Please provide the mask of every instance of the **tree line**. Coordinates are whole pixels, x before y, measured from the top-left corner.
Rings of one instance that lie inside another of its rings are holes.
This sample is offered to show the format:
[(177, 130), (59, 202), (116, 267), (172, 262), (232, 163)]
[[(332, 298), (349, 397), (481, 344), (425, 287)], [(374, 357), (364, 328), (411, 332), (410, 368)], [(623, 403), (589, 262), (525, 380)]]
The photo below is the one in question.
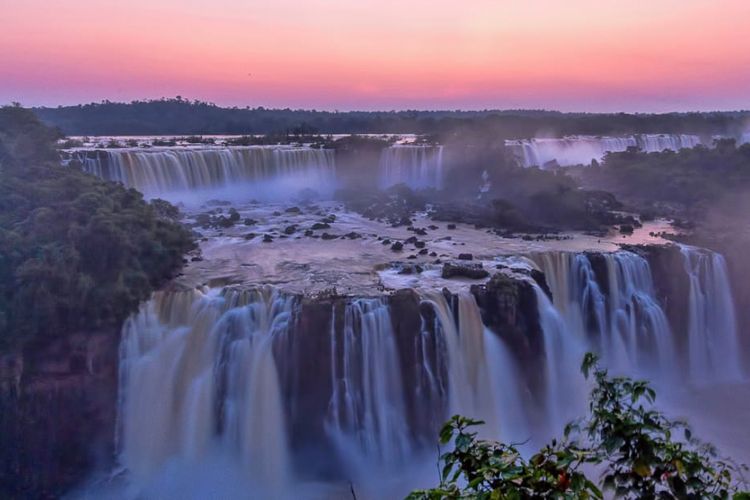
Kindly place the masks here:
[(82, 105), (34, 108), (34, 112), (45, 122), (58, 127), (65, 133), (72, 135), (268, 134), (287, 134), (412, 133), (448, 136), (460, 130), (487, 131), (500, 138), (521, 138), (553, 133), (560, 135), (584, 134), (599, 135), (642, 133), (685, 133), (705, 135), (720, 134), (737, 135), (750, 117), (749, 111), (727, 112), (645, 114), (609, 113), (566, 113), (542, 110), (490, 110), (470, 111), (456, 110), (348, 111), (344, 112), (291, 109), (269, 109), (262, 107), (221, 107), (211, 103), (178, 97), (136, 101), (124, 103), (106, 101)]

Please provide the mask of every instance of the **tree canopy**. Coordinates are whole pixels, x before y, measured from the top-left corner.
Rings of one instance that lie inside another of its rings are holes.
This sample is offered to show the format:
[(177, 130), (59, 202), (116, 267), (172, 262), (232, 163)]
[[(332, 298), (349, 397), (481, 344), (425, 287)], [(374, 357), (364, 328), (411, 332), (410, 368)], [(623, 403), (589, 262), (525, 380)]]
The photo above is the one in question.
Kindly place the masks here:
[(520, 138), (552, 133), (563, 135), (576, 134), (604, 135), (642, 133), (733, 134), (742, 130), (750, 114), (745, 112), (671, 113), (660, 114), (592, 113), (565, 113), (541, 110), (489, 110), (469, 111), (455, 110), (349, 111), (345, 112), (290, 109), (270, 109), (262, 107), (220, 107), (211, 103), (178, 98), (136, 101), (125, 103), (105, 101), (99, 103), (51, 108), (38, 108), (34, 110), (44, 121), (61, 128), (66, 134), (81, 135), (253, 134), (284, 133), (412, 133), (441, 135), (443, 140), (452, 135), (487, 133), (499, 138)]
[(147, 203), (138, 192), (84, 173), (74, 165), (61, 166), (54, 143), (61, 135), (59, 131), (43, 125), (31, 111), (17, 106), (0, 107), (0, 346), (8, 347), (42, 337), (59, 335), (117, 324), (149, 297), (153, 289), (174, 275), (183, 263), (183, 256), (194, 244), (189, 231), (173, 219), (174, 211), (166, 210), (164, 200)]

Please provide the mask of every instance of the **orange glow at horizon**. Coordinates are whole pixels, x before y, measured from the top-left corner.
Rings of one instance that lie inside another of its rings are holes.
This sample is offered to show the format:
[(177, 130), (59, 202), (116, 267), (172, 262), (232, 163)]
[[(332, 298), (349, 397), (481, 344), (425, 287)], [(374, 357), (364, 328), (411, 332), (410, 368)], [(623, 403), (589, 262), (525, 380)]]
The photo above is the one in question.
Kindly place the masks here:
[(595, 111), (651, 111), (748, 108), (750, 101), (750, 37), (746, 35), (750, 6), (746, 0), (657, 0), (646, 6), (618, 0), (525, 1), (475, 0), (471, 2), (367, 0), (244, 1), (240, 0), (135, 0), (131, 2), (80, 0), (29, 0), (1, 6), (3, 28), (0, 32), (0, 103), (16, 100), (29, 105), (50, 105), (182, 95), (227, 105), (335, 109), (472, 108), (542, 108)]

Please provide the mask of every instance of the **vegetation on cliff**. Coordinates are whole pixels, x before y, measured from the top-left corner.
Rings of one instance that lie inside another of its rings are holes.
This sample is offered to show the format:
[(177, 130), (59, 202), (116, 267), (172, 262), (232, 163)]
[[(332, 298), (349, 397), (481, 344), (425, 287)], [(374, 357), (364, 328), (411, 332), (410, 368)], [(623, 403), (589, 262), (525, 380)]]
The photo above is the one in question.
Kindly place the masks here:
[(175, 209), (160, 199), (148, 204), (138, 192), (84, 173), (74, 166), (62, 168), (54, 145), (61, 133), (40, 123), (34, 113), (18, 106), (0, 107), (0, 346), (5, 348), (49, 336), (58, 336), (75, 331), (117, 324), (137, 308), (138, 304), (149, 296), (152, 290), (175, 274), (183, 262), (183, 254), (194, 246), (190, 233), (174, 219)]
[[(593, 376), (595, 384), (591, 394), (588, 418), (567, 425), (563, 441), (554, 440), (527, 460), (515, 445), (477, 439), (477, 434), (470, 428), (483, 423), (456, 415), (441, 429), (440, 442), (444, 445), (453, 441), (453, 449), (442, 455), (441, 481), (439, 487), (412, 492), (410, 500), (437, 499), (462, 499), (603, 498), (604, 494), (624, 499), (725, 499), (748, 500), (750, 494), (740, 490), (747, 485), (738, 479), (747, 468), (719, 458), (714, 448), (695, 439), (686, 423), (671, 420), (653, 408), (656, 395), (648, 383), (624, 377), (611, 377), (606, 370), (598, 366), (595, 355), (587, 354), (581, 367), (586, 377)], [(600, 474), (598, 482), (587, 476), (593, 469)]]
[(670, 151), (646, 153), (633, 148), (624, 152), (607, 154), (602, 166), (584, 170), (584, 182), (610, 191), (643, 207), (658, 209), (667, 205), (683, 209), (691, 216), (700, 215), (709, 207), (718, 203), (724, 198), (738, 192), (746, 192), (750, 187), (750, 143), (737, 147), (734, 139), (724, 139), (716, 142), (716, 147), (710, 148), (701, 146), (676, 152)]

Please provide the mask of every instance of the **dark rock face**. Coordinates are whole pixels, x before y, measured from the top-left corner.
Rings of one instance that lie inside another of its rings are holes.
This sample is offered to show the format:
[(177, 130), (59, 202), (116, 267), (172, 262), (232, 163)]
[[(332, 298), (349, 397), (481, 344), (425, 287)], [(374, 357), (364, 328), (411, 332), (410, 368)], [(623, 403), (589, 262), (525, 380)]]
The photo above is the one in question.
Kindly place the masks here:
[[(519, 365), (532, 394), (544, 394), (544, 374), (537, 368), (542, 365), (539, 360), (544, 357), (544, 337), (538, 314), (538, 307), (535, 291), (529, 282), (499, 273), (493, 276), (486, 284), (472, 285), (471, 290), (481, 311), (483, 323), (503, 339), (508, 347), (519, 361)], [(541, 409), (543, 401), (536, 402)]]
[(28, 348), (24, 352), (5, 355), (0, 362), (0, 498), (56, 498), (85, 479), (95, 468), (109, 468), (113, 461), (118, 376), (117, 369), (119, 334), (115, 331), (90, 335), (76, 335)]
[(489, 277), (489, 272), (483, 268), (481, 264), (461, 264), (447, 263), (443, 265), (442, 274), (442, 278), (446, 279), (450, 279), (458, 277), (462, 277), (472, 279), (483, 279)]
[[(447, 411), (448, 399), (447, 391), (440, 394), (421, 393), (419, 389), (425, 375), (421, 368), (426, 365), (432, 365), (436, 376), (440, 380), (447, 380), (447, 363), (441, 362), (440, 353), (445, 352), (445, 347), (435, 329), (435, 313), (431, 307), (422, 305), (419, 296), (413, 290), (405, 289), (396, 292), (388, 299), (394, 331), (400, 356), (400, 366), (404, 383), (408, 418), (414, 433), (413, 439), (425, 445), (431, 445)], [(423, 323), (428, 329), (428, 335), (421, 335)]]

